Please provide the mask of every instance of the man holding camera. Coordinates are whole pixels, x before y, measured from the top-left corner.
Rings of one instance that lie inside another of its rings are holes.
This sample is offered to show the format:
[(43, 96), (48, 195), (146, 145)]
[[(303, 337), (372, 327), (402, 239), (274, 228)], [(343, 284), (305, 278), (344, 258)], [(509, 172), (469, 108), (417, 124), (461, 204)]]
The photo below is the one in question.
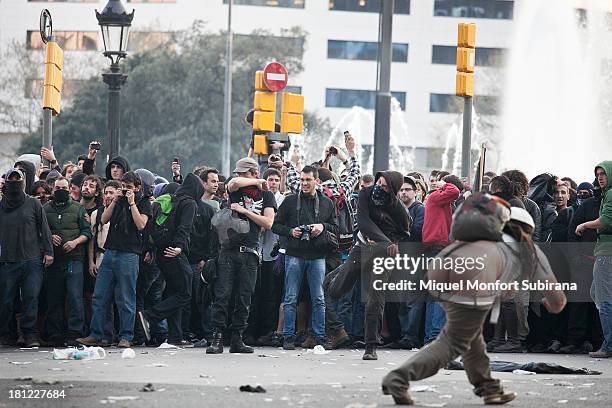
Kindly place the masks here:
[(276, 205), (274, 196), (268, 189), (267, 182), (259, 177), (259, 165), (253, 158), (243, 158), (238, 161), (234, 173), (238, 174), (228, 182), (227, 186), (232, 210), (241, 218), (249, 222), (249, 230), (245, 233), (236, 233), (231, 236), (228, 243), (222, 244), (218, 258), (217, 275), (214, 290), (215, 299), (212, 312), (215, 331), (211, 346), (206, 349), (206, 354), (219, 354), (223, 352), (223, 332), (227, 325), (229, 302), (233, 297), (235, 302), (231, 319), (231, 327), (232, 335), (229, 353), (253, 353), (253, 348), (245, 345), (242, 338), (243, 333), (247, 326), (251, 297), (255, 288), (259, 263), (259, 243), (262, 229), (267, 231), (272, 227)]
[(109, 345), (104, 338), (108, 309), (114, 294), (119, 314), (120, 326), (118, 347), (129, 348), (133, 339), (136, 310), (136, 284), (139, 267), (139, 257), (142, 253), (144, 248), (144, 237), (143, 232), (151, 213), (151, 204), (148, 198), (143, 197), (141, 190), (141, 179), (134, 171), (129, 171), (121, 177), (122, 190), (118, 191), (111, 203), (105, 208), (101, 218), (102, 225), (110, 222), (110, 226), (104, 246), (104, 256), (98, 272), (93, 298), (93, 314), (90, 329), (90, 336), (76, 340), (80, 343), (87, 346), (102, 345)]
[(328, 252), (334, 249), (332, 243), (337, 232), (337, 219), (334, 205), (332, 201), (316, 189), (318, 181), (318, 170), (311, 166), (305, 166), (302, 170), (300, 178), (301, 190), (296, 194), (288, 196), (281, 205), (273, 226), (272, 231), (280, 236), (285, 242), (286, 251), (285, 262), (285, 272), (283, 349), (291, 350), (295, 349), (295, 327), (297, 298), (304, 273), (306, 273), (310, 291), (312, 307), (312, 325), (317, 345), (325, 345), (325, 302), (323, 288), (323, 282), (325, 275), (325, 258)]

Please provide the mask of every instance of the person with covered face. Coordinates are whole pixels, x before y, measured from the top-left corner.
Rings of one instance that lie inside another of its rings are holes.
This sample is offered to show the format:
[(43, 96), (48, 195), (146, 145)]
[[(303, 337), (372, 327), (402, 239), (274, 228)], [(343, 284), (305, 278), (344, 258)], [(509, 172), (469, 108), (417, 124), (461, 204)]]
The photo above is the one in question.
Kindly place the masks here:
[[(360, 191), (358, 200), (357, 219), (359, 230), (356, 243), (351, 250), (347, 260), (326, 277), (324, 286), (332, 298), (338, 298), (352, 289), (355, 283), (359, 278), (362, 268), (362, 254), (380, 252), (384, 249), (384, 253), (378, 255), (394, 257), (399, 253), (399, 243), (409, 241), (411, 220), (409, 214), (402, 203), (397, 197), (404, 180), (403, 174), (395, 171), (384, 171), (376, 173), (375, 184)], [(384, 291), (374, 290), (372, 281), (376, 279), (386, 283), (391, 275), (388, 271), (380, 275), (373, 275), (371, 265), (363, 265), (364, 271), (362, 288), (366, 291), (364, 295), (366, 299), (365, 312), (365, 336), (366, 348), (363, 356), (363, 360), (377, 360), (376, 349), (381, 340), (379, 329), (382, 325), (385, 297)]]
[[(36, 324), (38, 315), (38, 299), (43, 279), (43, 266), (48, 267), (53, 263), (54, 255), (51, 234), (45, 213), (39, 200), (26, 194), (26, 176), (21, 170), (13, 169), (6, 174), (0, 204), (0, 344), (8, 346), (16, 342), (22, 346), (30, 347), (39, 346), (40, 342)], [(12, 338), (13, 334), (8, 327), (13, 318), (15, 297), (20, 291), (23, 307), (20, 321), (23, 338), (19, 339)]]
[[(182, 321), (182, 309), (190, 304), (192, 284), (192, 271), (187, 256), (189, 252), (190, 237), (196, 211), (196, 201), (200, 201), (204, 193), (204, 186), (200, 178), (193, 173), (189, 173), (171, 200), (172, 210), (165, 222), (162, 233), (155, 233), (156, 225), (151, 225), (151, 237), (153, 238), (156, 252), (155, 258), (166, 282), (166, 296), (161, 302), (146, 310), (137, 312), (147, 340), (151, 340), (150, 323), (155, 324), (165, 319), (168, 323), (168, 344), (182, 345), (183, 340)], [(156, 202), (153, 208), (153, 218), (152, 223), (158, 224), (161, 216), (167, 212), (162, 203)]]
[[(54, 263), (47, 270), (45, 277), (45, 288), (47, 297), (47, 309), (46, 332), (49, 342), (56, 346), (67, 344), (71, 346), (78, 346), (76, 339), (83, 335), (84, 321), (83, 288), (83, 269), (86, 252), (86, 243), (91, 237), (90, 220), (84, 207), (72, 199), (69, 189), (69, 181), (62, 176), (54, 183), (53, 200), (45, 204), (44, 208), (51, 231), (54, 248)], [(68, 306), (66, 320), (64, 316), (64, 305), (67, 300)]]

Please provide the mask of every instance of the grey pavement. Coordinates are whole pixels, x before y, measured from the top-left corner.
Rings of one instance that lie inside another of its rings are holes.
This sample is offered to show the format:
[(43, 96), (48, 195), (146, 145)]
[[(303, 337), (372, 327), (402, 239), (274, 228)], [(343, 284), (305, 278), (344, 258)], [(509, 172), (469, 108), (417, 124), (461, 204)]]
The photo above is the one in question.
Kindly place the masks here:
[[(347, 407), (356, 408), (394, 406), (391, 398), (380, 393), (380, 381), (384, 374), (410, 357), (414, 352), (399, 350), (379, 350), (379, 361), (361, 361), (363, 350), (335, 350), (325, 355), (315, 355), (304, 350), (287, 351), (273, 348), (257, 348), (254, 355), (228, 354), (206, 355), (203, 349), (162, 350), (151, 348), (135, 348), (135, 359), (121, 359), (121, 350), (108, 347), (106, 359), (83, 361), (58, 361), (50, 359), (52, 349), (24, 350), (6, 348), (0, 350), (0, 407), (73, 407), (106, 405), (133, 407), (326, 407)], [(565, 375), (520, 375), (509, 373), (494, 373), (495, 377), (502, 379), (505, 387), (519, 393), (519, 398), (508, 406), (524, 407), (612, 407), (612, 360), (597, 360), (581, 355), (574, 356), (534, 354), (492, 354), (491, 359), (518, 362), (545, 362), (602, 371), (599, 376)], [(413, 384), (413, 396), (419, 406), (442, 407), (482, 406), (481, 400), (473, 394), (464, 372), (441, 370), (435, 377)], [(15, 399), (16, 395), (42, 396), (41, 390), (63, 390), (64, 398)], [(240, 392), (239, 385), (263, 386), (268, 392), (259, 394)], [(156, 392), (141, 392), (146, 383), (152, 383)]]

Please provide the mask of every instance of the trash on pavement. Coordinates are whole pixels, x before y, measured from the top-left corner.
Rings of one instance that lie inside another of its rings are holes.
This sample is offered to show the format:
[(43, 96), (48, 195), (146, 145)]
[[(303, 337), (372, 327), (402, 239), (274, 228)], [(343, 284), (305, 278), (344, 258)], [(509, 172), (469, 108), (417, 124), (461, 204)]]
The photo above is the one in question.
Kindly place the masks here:
[(266, 391), (264, 388), (259, 385), (255, 386), (257, 387), (253, 387), (250, 385), (242, 385), (244, 386), (240, 386), (239, 390), (242, 392), (259, 393), (265, 393)]
[(18, 365), (25, 365), (32, 364), (32, 362), (26, 361), (27, 362), (23, 362), (13, 361), (15, 362), (10, 362), (11, 364)]
[(535, 375), (536, 373), (531, 371), (527, 371), (519, 369), (516, 369), (512, 371), (513, 374), (520, 375)]
[(94, 360), (103, 359), (107, 356), (105, 350), (101, 347), (83, 347), (82, 349), (72, 348), (58, 349), (54, 349), (52, 355), (52, 360)]
[(175, 345), (170, 344), (166, 342), (165, 342), (156, 348), (161, 349), (178, 349), (179, 347)]
[(433, 386), (423, 385), (413, 385), (415, 386), (410, 386), (410, 391), (413, 392), (437, 392), (434, 388)]
[(135, 351), (129, 347), (122, 352), (122, 359), (134, 359), (135, 357)]

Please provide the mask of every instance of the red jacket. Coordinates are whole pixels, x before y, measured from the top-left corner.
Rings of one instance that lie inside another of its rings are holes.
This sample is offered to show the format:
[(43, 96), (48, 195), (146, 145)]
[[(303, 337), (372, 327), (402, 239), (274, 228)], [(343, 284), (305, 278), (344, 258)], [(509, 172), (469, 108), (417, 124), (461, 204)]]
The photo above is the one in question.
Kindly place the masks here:
[(447, 245), (449, 242), (449, 237), (452, 220), (452, 203), (459, 197), (460, 191), (456, 186), (447, 182), (444, 186), (429, 194), (427, 198), (425, 206), (424, 223), (422, 231), (422, 243), (430, 245)]

